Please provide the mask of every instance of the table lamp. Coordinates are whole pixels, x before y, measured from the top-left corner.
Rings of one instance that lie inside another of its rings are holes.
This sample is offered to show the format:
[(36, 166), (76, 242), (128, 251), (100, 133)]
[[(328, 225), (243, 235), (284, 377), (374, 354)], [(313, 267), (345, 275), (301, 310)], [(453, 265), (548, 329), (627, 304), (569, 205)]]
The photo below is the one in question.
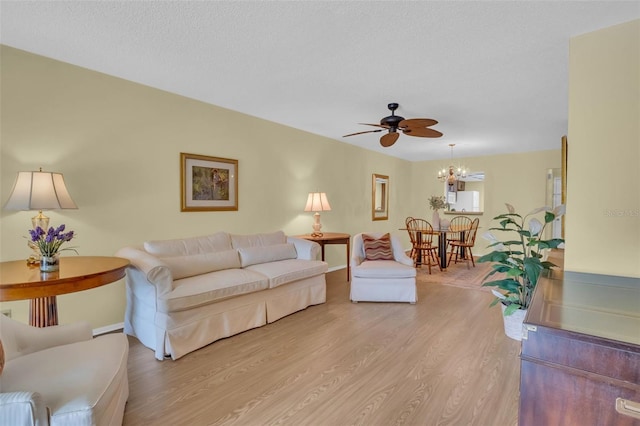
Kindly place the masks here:
[(72, 199), (65, 185), (62, 173), (48, 172), (43, 172), (41, 167), (39, 171), (20, 172), (19, 171), (10, 196), (5, 204), (4, 209), (9, 210), (18, 210), (22, 211), (31, 210), (38, 210), (40, 213), (32, 218), (32, 225), (34, 229), (39, 226), (46, 231), (49, 224), (49, 218), (42, 213), (43, 210), (60, 209), (78, 209), (75, 203)]
[(331, 209), (330, 205), (327, 198), (326, 193), (313, 192), (309, 193), (306, 205), (304, 211), (308, 212), (312, 211), (316, 213), (314, 215), (313, 233), (310, 235), (314, 237), (320, 237), (324, 235), (320, 231), (322, 226), (320, 222), (320, 211), (330, 211)]

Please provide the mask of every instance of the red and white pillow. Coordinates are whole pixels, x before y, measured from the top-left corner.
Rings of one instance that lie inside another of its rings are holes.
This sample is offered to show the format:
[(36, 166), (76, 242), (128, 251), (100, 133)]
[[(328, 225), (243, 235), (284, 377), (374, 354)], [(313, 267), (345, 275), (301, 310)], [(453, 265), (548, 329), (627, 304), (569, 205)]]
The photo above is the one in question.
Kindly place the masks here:
[(380, 260), (395, 260), (393, 254), (390, 238), (390, 234), (387, 233), (378, 238), (363, 233), (363, 244), (365, 255), (365, 260), (369, 261)]

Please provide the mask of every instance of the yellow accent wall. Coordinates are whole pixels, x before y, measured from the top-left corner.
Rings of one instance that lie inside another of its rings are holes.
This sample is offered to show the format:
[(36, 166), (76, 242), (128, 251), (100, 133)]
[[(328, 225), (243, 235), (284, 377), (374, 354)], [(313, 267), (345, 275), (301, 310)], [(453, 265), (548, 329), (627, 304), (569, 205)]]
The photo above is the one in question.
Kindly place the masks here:
[(565, 268), (572, 271), (634, 277), (640, 277), (640, 36), (640, 19), (572, 38), (570, 44), (568, 160), (567, 177), (567, 202)]
[[(312, 214), (303, 212), (308, 192), (326, 191), (333, 210), (321, 214), (324, 232), (388, 231), (400, 235), (408, 248), (409, 244), (403, 228), (405, 216), (432, 217), (426, 199), (442, 188), (434, 177), (443, 161), (409, 162), (340, 142), (12, 48), (1, 45), (0, 118), (0, 203), (8, 199), (17, 171), (42, 169), (63, 172), (67, 186), (79, 209), (46, 212), (54, 226), (64, 223), (78, 234), (72, 242), (81, 255), (113, 255), (119, 248), (148, 240), (187, 237), (223, 231), (241, 234), (281, 230), (290, 235), (310, 233), (313, 221)], [(464, 161), (473, 169), (486, 171), (485, 213), (480, 226), (487, 227), (490, 218), (504, 211), (504, 202), (510, 202), (523, 212), (544, 204), (545, 169), (560, 166), (560, 149), (533, 153), (473, 158)], [(180, 151), (239, 160), (239, 211), (226, 212), (180, 212)], [(103, 287), (58, 297), (60, 323), (89, 320), (94, 328), (122, 323), (126, 301), (123, 280)], [(24, 259), (30, 254), (25, 242), (33, 212), (0, 211), (0, 261)], [(371, 188), (373, 172), (391, 177), (389, 221), (371, 221)], [(346, 265), (345, 246), (327, 246), (327, 260), (331, 269)], [(2, 309), (11, 309), (14, 318), (26, 322), (29, 314), (27, 301), (2, 303)], [(478, 242), (478, 254), (486, 244)]]

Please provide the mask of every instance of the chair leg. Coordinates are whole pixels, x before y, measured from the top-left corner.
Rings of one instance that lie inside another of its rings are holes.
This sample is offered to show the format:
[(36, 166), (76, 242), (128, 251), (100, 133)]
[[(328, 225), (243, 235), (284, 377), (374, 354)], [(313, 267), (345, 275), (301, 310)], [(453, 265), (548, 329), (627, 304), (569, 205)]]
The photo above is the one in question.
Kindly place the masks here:
[[(450, 244), (451, 250), (449, 254), (449, 257), (447, 263), (447, 267), (449, 266), (455, 251), (456, 251), (456, 248), (454, 244)], [(457, 263), (457, 253), (456, 255), (456, 259), (455, 263)]]
[(472, 263), (473, 267), (475, 267), (475, 264), (472, 252), (471, 247), (468, 247), (468, 253)]

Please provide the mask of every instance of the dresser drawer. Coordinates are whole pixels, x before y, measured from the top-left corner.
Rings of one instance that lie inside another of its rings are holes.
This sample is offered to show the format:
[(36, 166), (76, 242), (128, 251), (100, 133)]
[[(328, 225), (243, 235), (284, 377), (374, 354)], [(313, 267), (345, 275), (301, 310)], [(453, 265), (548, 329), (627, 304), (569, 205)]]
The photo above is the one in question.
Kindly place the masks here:
[(528, 330), (527, 338), (522, 341), (522, 358), (539, 360), (563, 366), (569, 367), (604, 376), (635, 384), (640, 386), (640, 353), (636, 345), (560, 330), (549, 329), (545, 327), (537, 326), (535, 331)]
[(620, 398), (637, 403), (636, 407), (640, 406), (640, 386), (599, 375), (552, 364), (523, 359), (521, 363), (521, 380), (519, 418), (519, 426), (611, 425), (622, 426), (640, 426), (640, 418), (635, 418), (629, 415), (619, 413), (616, 409), (616, 400)]

